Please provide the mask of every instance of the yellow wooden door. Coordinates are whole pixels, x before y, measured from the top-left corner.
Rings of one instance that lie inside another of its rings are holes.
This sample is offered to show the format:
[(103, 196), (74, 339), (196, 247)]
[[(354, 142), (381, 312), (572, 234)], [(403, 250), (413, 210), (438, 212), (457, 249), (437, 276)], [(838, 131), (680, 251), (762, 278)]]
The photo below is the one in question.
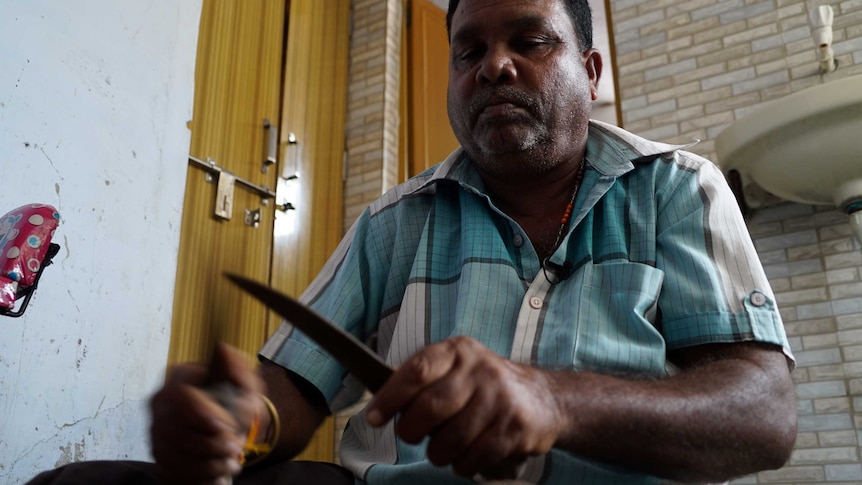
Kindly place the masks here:
[[(281, 319), (223, 279), (226, 270), (269, 283), (288, 294), (298, 295), (309, 283), (336, 246), (342, 234), (342, 175), (349, 39), (350, 0), (205, 0), (202, 9), (196, 70), (195, 99), (190, 157), (203, 162), (190, 164), (184, 204), (169, 357), (169, 362), (206, 361), (215, 339), (221, 339), (247, 352), (250, 360)], [(300, 458), (327, 461), (334, 460), (333, 425), (329, 419)], [(278, 192), (274, 200), (240, 183), (234, 183), (231, 219), (225, 219), (224, 185), (233, 177), (248, 181), (250, 186)], [(274, 146), (278, 163), (265, 166)], [(266, 130), (264, 120), (275, 129)]]
[[(193, 118), (189, 124), (191, 131), (190, 157), (215, 164), (214, 171), (190, 163), (185, 193), (169, 358), (170, 362), (207, 360), (215, 339), (221, 339), (253, 355), (266, 337), (266, 312), (264, 307), (243, 294), (222, 276), (227, 270), (267, 282), (270, 274), (274, 201), (265, 202), (259, 193), (235, 183), (231, 191), (218, 190), (232, 175), (261, 186), (275, 187), (276, 169), (262, 170), (268, 144), (264, 120), (279, 120), (285, 13), (285, 0), (204, 0), (202, 9), (196, 68)], [(246, 222), (246, 211), (260, 216), (256, 224)], [(230, 172), (219, 175), (215, 167)], [(232, 203), (225, 198), (232, 195)]]
[[(276, 213), (271, 285), (297, 297), (308, 285), (335, 249), (343, 234), (343, 170), (345, 142), (350, 22), (350, 0), (291, 0), (284, 83), (281, 130), (281, 159), (279, 197), (293, 205), (295, 209)], [(325, 421), (307, 448), (297, 459), (334, 461), (335, 433), (332, 418)], [(269, 322), (269, 332), (274, 331), (281, 319), (272, 313)]]
[(448, 57), (448, 41), (445, 22), (446, 13), (428, 0), (408, 0), (407, 44), (402, 61), (406, 66), (407, 81), (401, 95), (407, 98), (406, 135), (407, 176), (412, 176), (443, 160), (458, 144), (450, 126), (447, 111)]

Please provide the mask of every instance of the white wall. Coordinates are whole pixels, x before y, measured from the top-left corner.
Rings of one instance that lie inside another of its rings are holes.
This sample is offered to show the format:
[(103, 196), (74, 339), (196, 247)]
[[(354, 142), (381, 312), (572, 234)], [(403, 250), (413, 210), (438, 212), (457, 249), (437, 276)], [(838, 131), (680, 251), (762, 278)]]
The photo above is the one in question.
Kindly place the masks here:
[(201, 0), (184, 0), (117, 2), (113, 0), (0, 0), (0, 214), (29, 202), (49, 203), (59, 210), (62, 220), (54, 240), (62, 246), (22, 319), (0, 317), (0, 484), (22, 484), (39, 471), (83, 459), (149, 458), (146, 401), (162, 380), (169, 339), (172, 298), (189, 140), (186, 122), (191, 118), (194, 64)]

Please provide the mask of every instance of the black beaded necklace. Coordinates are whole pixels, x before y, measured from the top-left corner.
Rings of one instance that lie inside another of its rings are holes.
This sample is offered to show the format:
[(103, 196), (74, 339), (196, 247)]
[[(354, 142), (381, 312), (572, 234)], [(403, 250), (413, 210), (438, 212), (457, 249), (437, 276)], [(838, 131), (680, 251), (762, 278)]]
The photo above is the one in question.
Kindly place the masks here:
[(550, 254), (543, 259), (541, 266), (546, 278), (549, 282), (553, 283), (558, 282), (559, 278), (552, 279), (548, 277), (547, 267), (549, 263), (550, 256), (555, 252), (562, 240), (565, 231), (568, 225), (574, 206), (577, 196), (580, 187), (585, 173), (586, 161), (584, 157), (579, 164), (574, 186), (572, 190), (571, 198), (565, 209), (561, 219), (560, 226), (555, 241), (550, 250)]

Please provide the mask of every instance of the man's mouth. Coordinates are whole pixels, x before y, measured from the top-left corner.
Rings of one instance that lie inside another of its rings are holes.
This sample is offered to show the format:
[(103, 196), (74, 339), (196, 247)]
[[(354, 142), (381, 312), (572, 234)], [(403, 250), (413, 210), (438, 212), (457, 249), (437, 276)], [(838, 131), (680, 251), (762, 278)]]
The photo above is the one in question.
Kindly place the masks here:
[(477, 108), (474, 113), (474, 117), (477, 121), (481, 118), (501, 118), (503, 119), (515, 117), (521, 117), (530, 112), (519, 102), (510, 98), (501, 96), (492, 96), (487, 99), (477, 104)]
[(504, 102), (500, 103), (496, 103), (485, 106), (479, 113), (479, 117), (487, 116), (494, 117), (498, 117), (509, 116), (513, 114), (518, 110), (523, 111), (523, 108), (511, 102)]

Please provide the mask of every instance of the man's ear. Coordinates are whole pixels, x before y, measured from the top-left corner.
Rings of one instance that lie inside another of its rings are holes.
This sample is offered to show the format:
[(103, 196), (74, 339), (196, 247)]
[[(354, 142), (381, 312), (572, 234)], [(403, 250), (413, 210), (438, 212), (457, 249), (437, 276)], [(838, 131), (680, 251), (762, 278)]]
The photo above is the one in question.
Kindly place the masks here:
[(590, 80), (592, 99), (594, 102), (598, 97), (598, 84), (600, 79), (603, 66), (603, 61), (599, 52), (595, 49), (590, 49), (584, 53), (584, 65)]

